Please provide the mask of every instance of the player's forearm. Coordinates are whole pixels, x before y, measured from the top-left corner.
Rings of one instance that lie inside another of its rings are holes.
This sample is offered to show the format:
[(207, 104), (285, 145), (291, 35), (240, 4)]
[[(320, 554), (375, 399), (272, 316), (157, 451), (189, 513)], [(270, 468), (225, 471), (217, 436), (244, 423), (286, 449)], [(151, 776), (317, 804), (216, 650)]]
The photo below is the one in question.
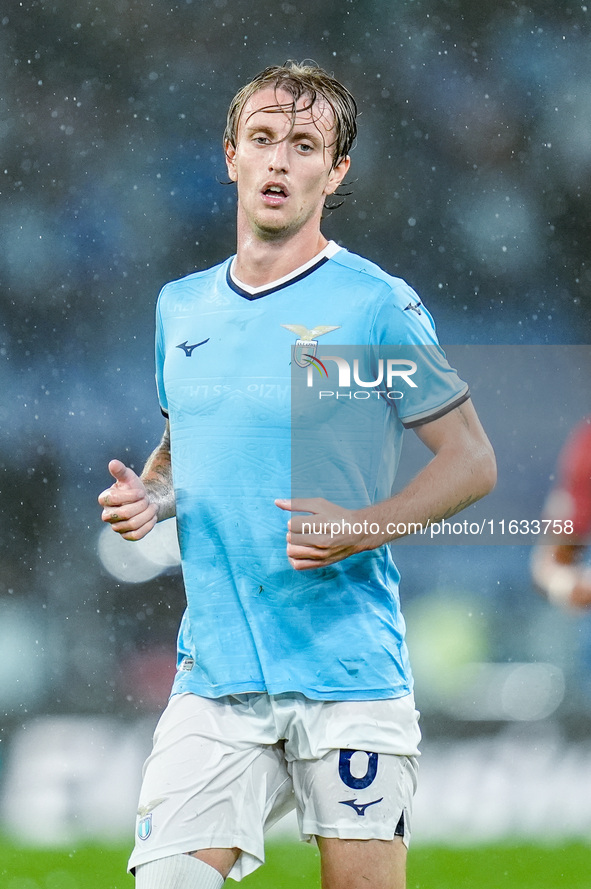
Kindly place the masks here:
[(431, 461), (404, 490), (381, 503), (357, 510), (344, 509), (322, 498), (303, 498), (291, 500), (277, 500), (276, 504), (282, 509), (307, 515), (294, 517), (288, 522), (287, 551), (288, 558), (294, 569), (305, 570), (324, 567), (363, 551), (375, 549), (400, 537), (416, 532), (430, 524), (452, 516), (489, 492), (496, 482), (496, 463), (493, 450), (470, 402), (466, 402), (445, 416), (425, 425), (416, 432), (435, 456)]
[(368, 548), (376, 547), (410, 533), (419, 525), (425, 527), (451, 517), (488, 494), (496, 483), (496, 461), (488, 440), (467, 442), (463, 447), (443, 447), (430, 462), (402, 491), (391, 498), (361, 511), (368, 520), (381, 529)]
[(141, 479), (146, 489), (149, 499), (157, 508), (158, 522), (173, 517), (176, 513), (176, 508), (172, 474), (170, 447), (170, 431), (168, 422), (161, 442), (148, 459), (141, 475)]

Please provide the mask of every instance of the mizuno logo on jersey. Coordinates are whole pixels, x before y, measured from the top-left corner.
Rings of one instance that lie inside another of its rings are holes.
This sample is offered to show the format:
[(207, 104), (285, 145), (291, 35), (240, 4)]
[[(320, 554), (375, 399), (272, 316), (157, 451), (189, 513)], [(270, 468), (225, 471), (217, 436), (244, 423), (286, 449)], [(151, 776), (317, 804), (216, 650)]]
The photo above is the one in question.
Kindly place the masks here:
[(316, 338), (326, 334), (334, 330), (340, 329), (340, 325), (336, 326), (318, 326), (312, 329), (308, 329), (302, 325), (294, 325), (282, 324), (281, 326), (295, 334), (298, 338), (296, 340), (294, 354), (294, 359), (297, 365), (301, 367), (307, 367), (315, 356), (318, 343)]
[(415, 312), (419, 315), (421, 315), (421, 303), (420, 301), (414, 304), (411, 302), (405, 307), (404, 311), (406, 311), (411, 310)]
[(187, 340), (183, 343), (176, 346), (184, 351), (186, 356), (190, 358), (193, 352), (196, 348), (209, 342), (209, 338), (193, 345), (189, 345)]
[(358, 816), (364, 816), (366, 811), (369, 807), (377, 804), (383, 801), (383, 797), (380, 799), (363, 804), (357, 804), (356, 799), (352, 800), (343, 801), (339, 801), (340, 804), (347, 805), (354, 809)]

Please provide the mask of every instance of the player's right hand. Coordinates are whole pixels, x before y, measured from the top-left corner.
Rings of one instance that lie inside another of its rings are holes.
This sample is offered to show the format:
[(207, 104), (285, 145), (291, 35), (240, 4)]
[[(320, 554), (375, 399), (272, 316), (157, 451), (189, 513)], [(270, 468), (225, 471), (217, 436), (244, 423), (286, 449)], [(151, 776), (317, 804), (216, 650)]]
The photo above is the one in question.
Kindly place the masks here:
[(142, 481), (134, 471), (118, 460), (111, 460), (108, 466), (109, 471), (115, 480), (113, 484), (99, 495), (98, 502), (103, 508), (101, 519), (108, 524), (125, 539), (135, 541), (139, 540), (151, 531), (157, 521), (157, 506), (149, 500), (147, 491)]

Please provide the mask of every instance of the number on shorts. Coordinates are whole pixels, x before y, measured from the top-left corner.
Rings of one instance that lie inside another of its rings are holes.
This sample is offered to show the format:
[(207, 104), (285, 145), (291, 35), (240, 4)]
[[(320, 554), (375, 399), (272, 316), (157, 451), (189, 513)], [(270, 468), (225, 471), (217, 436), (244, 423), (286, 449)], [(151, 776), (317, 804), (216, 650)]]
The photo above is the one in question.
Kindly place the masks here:
[(340, 749), (339, 762), (339, 775), (341, 779), (348, 787), (358, 790), (368, 787), (374, 780), (377, 774), (378, 758), (378, 753), (365, 752), (368, 758), (367, 770), (363, 777), (357, 778), (352, 775), (350, 766), (352, 755), (361, 751)]

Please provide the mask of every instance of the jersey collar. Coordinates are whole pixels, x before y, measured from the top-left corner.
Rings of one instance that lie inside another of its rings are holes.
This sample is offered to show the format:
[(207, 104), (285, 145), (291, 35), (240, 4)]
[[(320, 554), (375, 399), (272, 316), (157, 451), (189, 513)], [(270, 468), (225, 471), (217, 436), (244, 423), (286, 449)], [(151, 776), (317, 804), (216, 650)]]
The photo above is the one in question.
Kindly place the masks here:
[(277, 280), (259, 287), (252, 287), (238, 280), (232, 272), (235, 262), (235, 257), (232, 258), (227, 267), (226, 279), (229, 287), (241, 296), (249, 300), (255, 300), (284, 288), (300, 280), (313, 272), (326, 262), (342, 248), (333, 241), (329, 241), (325, 248), (318, 254), (306, 263)]

